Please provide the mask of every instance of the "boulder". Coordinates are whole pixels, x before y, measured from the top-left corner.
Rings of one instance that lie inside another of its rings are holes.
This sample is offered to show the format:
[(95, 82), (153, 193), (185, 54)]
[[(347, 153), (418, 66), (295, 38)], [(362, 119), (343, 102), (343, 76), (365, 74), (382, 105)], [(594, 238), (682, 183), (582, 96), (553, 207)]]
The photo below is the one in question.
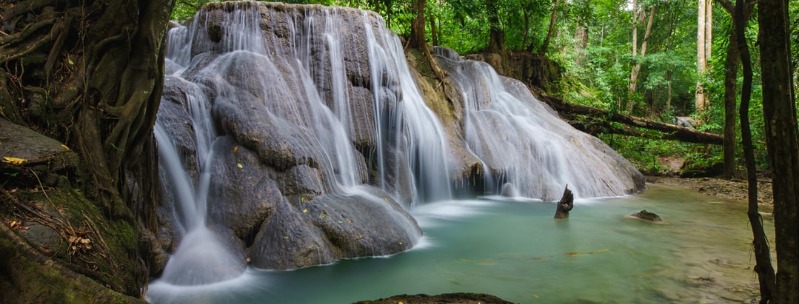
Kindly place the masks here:
[(663, 219), (658, 215), (652, 212), (650, 212), (646, 210), (641, 210), (641, 211), (631, 214), (630, 216), (644, 220), (649, 221), (655, 222), (659, 222)]

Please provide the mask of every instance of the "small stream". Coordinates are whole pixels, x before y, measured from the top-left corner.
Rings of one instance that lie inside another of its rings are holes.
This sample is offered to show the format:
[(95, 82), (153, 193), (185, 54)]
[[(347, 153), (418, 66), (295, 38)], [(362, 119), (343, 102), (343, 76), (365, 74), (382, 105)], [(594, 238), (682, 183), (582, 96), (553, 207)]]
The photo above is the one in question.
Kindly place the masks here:
[[(750, 253), (751, 236), (743, 202), (724, 201), (672, 186), (652, 185), (642, 195), (600, 199), (578, 200), (569, 220), (552, 220), (555, 205), (541, 201), (490, 197), (473, 200), (443, 202), (418, 206), (412, 212), (424, 231), (423, 241), (411, 251), (387, 257), (369, 258), (341, 261), (334, 264), (291, 271), (268, 271), (248, 269), (245, 275), (234, 280), (208, 285), (180, 287), (156, 283), (150, 286), (148, 298), (151, 302), (238, 303), (348, 303), (400, 294), (463, 292), (489, 293), (517, 303), (747, 303), (757, 295), (757, 282)], [(665, 220), (661, 223), (650, 223), (626, 216), (642, 209), (657, 213)], [(766, 219), (767, 230), (773, 232), (771, 219)]]

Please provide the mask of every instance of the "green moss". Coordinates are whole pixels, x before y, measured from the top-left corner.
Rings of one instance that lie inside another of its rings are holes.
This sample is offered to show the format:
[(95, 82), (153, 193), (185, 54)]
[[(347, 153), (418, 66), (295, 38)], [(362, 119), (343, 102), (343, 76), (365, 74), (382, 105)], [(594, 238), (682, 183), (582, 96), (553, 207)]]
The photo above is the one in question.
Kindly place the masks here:
[[(136, 270), (138, 266), (130, 257), (136, 256), (137, 244), (137, 237), (131, 224), (124, 220), (108, 220), (100, 209), (79, 192), (66, 185), (58, 188), (45, 188), (46, 193), (37, 188), (17, 191), (21, 201), (33, 202), (42, 209), (43, 213), (53, 217), (53, 224), (68, 235), (73, 231), (91, 240), (91, 250), (74, 252), (67, 245), (63, 248), (50, 248), (47, 256), (87, 276), (86, 280), (93, 279), (98, 286), (132, 294), (136, 293), (140, 284), (136, 279)], [(75, 293), (72, 282), (50, 269), (38, 267), (32, 264), (15, 264), (18, 280), (25, 284), (47, 286), (56, 291), (38, 292), (34, 287), (30, 290), (24, 289), (24, 293), (32, 292), (47, 297), (52, 297), (52, 301), (41, 302), (69, 302), (84, 303), (88, 294)], [(16, 259), (24, 254), (15, 251)], [(25, 283), (35, 278), (41, 281)], [(24, 237), (36, 237), (29, 234)], [(11, 217), (10, 213), (4, 216)], [(14, 286), (11, 290), (18, 289)]]
[(143, 301), (114, 292), (95, 282), (81, 276), (62, 272), (60, 267), (54, 266), (51, 261), (42, 262), (20, 245), (3, 235), (0, 239), (0, 270), (2, 270), (0, 285), (0, 302), (7, 303), (143, 303)]

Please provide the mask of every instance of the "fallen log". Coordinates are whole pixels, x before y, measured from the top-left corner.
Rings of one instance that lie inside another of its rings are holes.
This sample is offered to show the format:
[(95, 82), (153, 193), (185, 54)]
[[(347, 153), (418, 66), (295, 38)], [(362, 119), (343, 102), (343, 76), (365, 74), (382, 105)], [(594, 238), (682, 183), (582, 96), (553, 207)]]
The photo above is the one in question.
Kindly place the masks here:
[[(538, 99), (546, 103), (559, 113), (564, 119), (576, 128), (592, 135), (603, 134), (616, 134), (656, 139), (674, 140), (693, 143), (723, 145), (723, 135), (710, 133), (670, 124), (640, 118), (591, 107), (569, 103), (559, 98), (542, 94), (537, 94)], [(659, 135), (651, 134), (634, 128), (657, 131)], [(609, 122), (616, 122), (630, 127), (615, 126)]]

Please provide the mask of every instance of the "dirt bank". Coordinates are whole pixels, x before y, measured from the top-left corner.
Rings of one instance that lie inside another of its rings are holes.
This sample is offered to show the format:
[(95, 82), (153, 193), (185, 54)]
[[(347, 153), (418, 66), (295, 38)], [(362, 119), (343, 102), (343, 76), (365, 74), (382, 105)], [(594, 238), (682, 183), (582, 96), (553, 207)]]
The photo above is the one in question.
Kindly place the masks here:
[[(742, 203), (747, 203), (747, 185), (746, 181), (737, 179), (729, 180), (714, 178), (688, 178), (670, 177), (648, 176), (646, 178), (647, 183), (673, 185), (681, 186), (708, 195), (714, 196), (725, 199), (739, 201)], [(758, 201), (760, 205), (765, 205), (769, 206), (773, 205), (772, 186), (771, 178), (758, 178)]]

